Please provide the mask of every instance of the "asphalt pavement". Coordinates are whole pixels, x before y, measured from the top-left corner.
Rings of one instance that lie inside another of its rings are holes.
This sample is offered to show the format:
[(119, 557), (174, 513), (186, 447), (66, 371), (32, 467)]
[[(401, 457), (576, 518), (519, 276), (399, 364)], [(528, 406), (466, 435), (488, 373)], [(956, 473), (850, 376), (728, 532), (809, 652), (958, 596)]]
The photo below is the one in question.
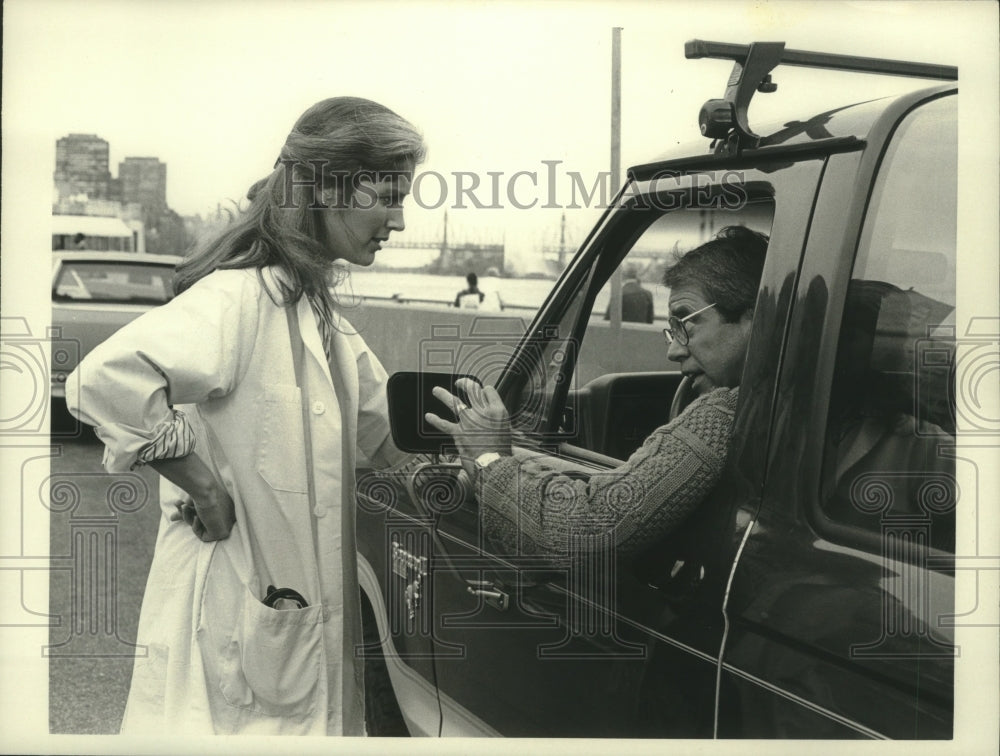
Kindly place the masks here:
[(103, 446), (88, 428), (76, 429), (66, 415), (55, 412), (49, 493), (50, 507), (50, 646), (42, 652), (49, 658), (49, 727), (52, 734), (116, 734), (119, 730), (130, 683), (134, 654), (144, 652), (135, 646), (137, 622), (159, 522), (157, 475), (147, 468), (123, 475), (107, 475), (101, 465)]

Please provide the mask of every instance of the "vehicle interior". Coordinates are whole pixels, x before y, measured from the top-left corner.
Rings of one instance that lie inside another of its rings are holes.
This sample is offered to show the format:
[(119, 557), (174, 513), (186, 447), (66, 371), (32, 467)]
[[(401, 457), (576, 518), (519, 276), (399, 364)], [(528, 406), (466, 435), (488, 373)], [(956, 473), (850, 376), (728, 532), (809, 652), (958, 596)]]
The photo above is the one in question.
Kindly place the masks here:
[[(578, 462), (615, 467), (637, 450), (651, 432), (673, 419), (695, 396), (675, 364), (667, 359), (668, 344), (664, 332), (669, 314), (669, 290), (662, 282), (664, 271), (677, 257), (708, 240), (728, 225), (743, 225), (766, 234), (770, 231), (774, 208), (773, 197), (761, 190), (735, 208), (706, 206), (705, 197), (699, 197), (699, 207), (689, 208), (674, 197), (664, 200), (663, 208), (619, 215), (629, 220), (608, 231), (583, 276), (584, 284), (576, 287), (562, 308), (559, 321), (548, 323), (516, 352), (521, 361), (508, 364), (506, 378), (513, 386), (504, 393), (517, 445), (538, 446), (567, 459), (565, 466), (555, 457), (552, 461), (573, 476)], [(429, 389), (441, 380), (451, 384), (455, 378), (441, 375), (423, 378), (398, 373), (389, 387), (389, 409), (397, 445), (412, 451), (426, 453), (448, 452), (449, 438), (428, 428), (417, 408), (432, 407), (442, 411)], [(628, 295), (626, 287), (647, 292), (643, 297), (648, 306), (643, 322), (624, 319), (629, 307), (613, 308), (612, 293), (616, 288)], [(476, 368), (480, 362), (474, 345), (464, 344), (468, 350), (457, 367), (488, 381)]]
[[(631, 226), (623, 223), (608, 232), (602, 246), (606, 252), (593, 260), (586, 286), (582, 286), (545, 342), (537, 347), (543, 352), (534, 369), (525, 370), (516, 401), (510, 402), (514, 427), (544, 435), (559, 444), (561, 452), (608, 461), (627, 459), (653, 430), (675, 417), (694, 396), (681, 388), (682, 376), (676, 365), (668, 360), (664, 330), (669, 316), (669, 290), (662, 282), (664, 271), (677, 257), (713, 237), (725, 226), (740, 225), (768, 234), (773, 216), (773, 200), (767, 195), (752, 198), (739, 208), (702, 207), (630, 213)], [(628, 320), (628, 298), (641, 290), (652, 305), (651, 322)], [(619, 289), (623, 307), (616, 312), (612, 305), (612, 290)]]
[[(558, 320), (544, 324), (535, 338), (524, 341), (517, 353), (521, 360), (507, 365), (506, 377), (513, 387), (503, 392), (518, 446), (551, 453), (547, 463), (571, 477), (588, 477), (588, 470), (618, 466), (640, 447), (650, 433), (679, 414), (694, 397), (675, 364), (667, 359), (668, 344), (663, 331), (669, 316), (669, 291), (662, 281), (665, 268), (678, 256), (707, 241), (728, 225), (743, 225), (768, 235), (774, 215), (774, 198), (767, 190), (754, 192), (736, 208), (707, 207), (703, 196), (695, 209), (665, 199), (664, 209), (618, 214), (624, 221), (607, 231), (579, 284), (562, 304)], [(679, 568), (677, 556), (685, 553), (692, 543), (708, 544), (714, 508), (706, 507), (656, 548), (634, 560), (632, 568), (642, 574), (642, 582), (670, 594), (684, 595), (704, 577), (705, 571), (693, 558)], [(411, 451), (448, 453), (447, 439), (429, 432), (421, 445), (418, 431), (399, 433), (419, 415), (413, 408), (428, 406), (430, 380), (398, 381), (389, 391), (390, 416), (397, 445), (403, 437), (410, 438)], [(438, 498), (459, 502), (472, 497), (455, 464), (432, 465), (408, 482), (410, 496), (418, 503), (427, 497), (436, 499), (430, 510), (439, 511)], [(648, 290), (652, 304), (652, 322), (626, 321), (611, 305), (615, 274)], [(473, 532), (477, 531), (477, 507), (448, 507), (448, 520)], [(472, 364), (464, 361), (459, 367), (462, 372)]]

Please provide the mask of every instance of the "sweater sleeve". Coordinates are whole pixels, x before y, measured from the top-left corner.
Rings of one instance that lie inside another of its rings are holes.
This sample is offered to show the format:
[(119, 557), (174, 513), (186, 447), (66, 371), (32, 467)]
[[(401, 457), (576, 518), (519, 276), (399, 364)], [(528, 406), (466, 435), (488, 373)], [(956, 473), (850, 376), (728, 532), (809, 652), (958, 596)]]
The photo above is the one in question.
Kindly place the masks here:
[(541, 555), (560, 561), (613, 547), (619, 555), (638, 552), (671, 531), (694, 510), (717, 483), (726, 458), (739, 389), (722, 388), (700, 398), (675, 420), (655, 430), (632, 456), (617, 469), (592, 474), (585, 480), (559, 472), (542, 455), (529, 459), (506, 457), (488, 466), (479, 477), (481, 512), (485, 534), (506, 554)]

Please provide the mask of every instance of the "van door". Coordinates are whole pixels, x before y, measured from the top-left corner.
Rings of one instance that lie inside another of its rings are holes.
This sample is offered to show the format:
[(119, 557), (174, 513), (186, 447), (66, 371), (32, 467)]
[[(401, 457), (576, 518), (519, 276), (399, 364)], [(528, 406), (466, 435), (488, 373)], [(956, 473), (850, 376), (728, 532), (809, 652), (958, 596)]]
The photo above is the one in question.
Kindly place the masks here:
[[(957, 156), (955, 97), (937, 97), (874, 128), (890, 135), (884, 143), (870, 143), (868, 155), (834, 155), (826, 172), (797, 290), (786, 357), (782, 366), (764, 496), (757, 519), (734, 574), (727, 609), (729, 624), (720, 694), (720, 736), (796, 738), (845, 737), (950, 738), (952, 733), (955, 503), (957, 498), (954, 389)], [(856, 221), (850, 202), (860, 204)]]
[[(693, 517), (672, 532), (657, 532), (621, 548), (594, 551), (582, 564), (556, 564), (537, 555), (501, 550), (483, 525), (471, 490), (445, 497), (436, 507), (432, 586), (436, 676), (447, 734), (468, 734), (489, 728), (508, 736), (614, 737), (711, 737), (713, 728), (717, 662), (723, 635), (721, 607), (729, 565), (760, 495), (763, 468), (756, 460), (768, 429), (782, 340), (811, 208), (824, 159), (788, 161), (709, 177), (703, 172), (631, 185), (550, 297), (497, 385), (512, 415), (517, 456), (544, 455), (568, 477), (591, 480), (620, 464), (653, 429), (667, 421), (672, 395), (681, 377), (667, 360), (663, 332), (668, 294), (658, 282), (673, 253), (693, 248), (726, 225), (742, 223), (772, 235), (736, 422), (735, 454), (718, 489)], [(651, 292), (654, 322), (625, 322), (609, 315), (609, 281), (617, 268)], [(475, 362), (489, 362), (485, 351), (451, 367), (456, 372), (475, 372)]]

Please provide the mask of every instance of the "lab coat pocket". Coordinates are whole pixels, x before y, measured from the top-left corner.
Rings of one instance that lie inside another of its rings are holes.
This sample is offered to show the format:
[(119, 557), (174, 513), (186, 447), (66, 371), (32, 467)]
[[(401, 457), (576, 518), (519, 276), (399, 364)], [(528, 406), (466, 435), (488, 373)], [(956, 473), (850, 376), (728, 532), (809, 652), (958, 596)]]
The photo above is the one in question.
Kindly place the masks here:
[(221, 682), (222, 693), (230, 705), (251, 709), (261, 714), (286, 717), (311, 713), (321, 699), (318, 689), (324, 684), (323, 615), (321, 606), (279, 610), (266, 606), (245, 588), (242, 614), (226, 651), (224, 665), (228, 669)]
[(306, 493), (307, 488), (304, 438), (302, 424), (302, 411), (300, 391), (296, 386), (271, 384), (264, 386), (260, 401), (261, 423), (259, 437), (255, 439), (257, 471), (273, 490)]

